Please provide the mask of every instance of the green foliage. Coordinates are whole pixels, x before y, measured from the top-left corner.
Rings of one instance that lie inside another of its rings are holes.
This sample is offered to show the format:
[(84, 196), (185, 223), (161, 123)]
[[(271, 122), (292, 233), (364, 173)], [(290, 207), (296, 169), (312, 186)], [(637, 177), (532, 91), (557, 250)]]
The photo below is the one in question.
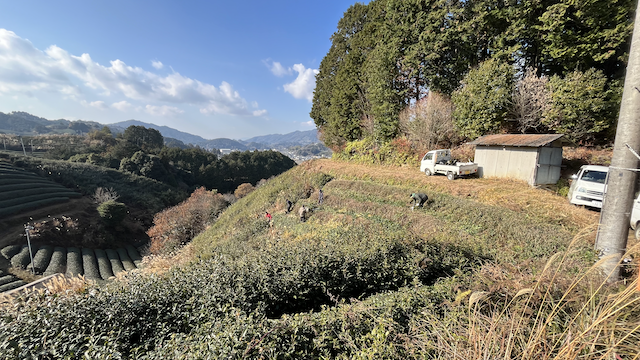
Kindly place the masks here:
[(88, 248), (81, 248), (83, 271), (85, 278), (91, 280), (102, 280), (101, 276), (95, 256), (94, 251)]
[(100, 204), (97, 208), (98, 213), (104, 222), (109, 226), (115, 226), (121, 223), (127, 215), (128, 211), (127, 206), (123, 203), (117, 202), (114, 200), (110, 200)]
[(58, 273), (64, 274), (66, 270), (67, 252), (66, 248), (60, 247), (55, 247), (49, 263), (43, 275), (46, 276), (52, 275)]
[(75, 247), (68, 247), (67, 250), (66, 271), (65, 276), (69, 277), (73, 277), (84, 274), (83, 265), (83, 259), (82, 255), (81, 250)]
[(105, 252), (109, 261), (111, 265), (112, 272), (116, 275), (121, 272), (125, 270), (117, 251), (113, 249), (106, 249)]
[[(37, 274), (41, 274), (46, 270), (48, 265), (50, 262), (53, 252), (53, 247), (45, 245), (39, 248), (34, 254), (33, 263), (33, 267), (36, 273)], [(31, 264), (26, 267), (29, 269), (31, 268)]]
[(392, 141), (386, 142), (381, 145), (377, 145), (371, 138), (367, 138), (357, 141), (349, 142), (343, 150), (334, 153), (333, 158), (336, 159), (352, 161), (363, 164), (377, 164), (398, 165), (409, 164), (415, 166), (419, 164), (420, 154), (416, 152), (405, 138), (397, 138)]
[(25, 269), (27, 265), (31, 262), (30, 259), (30, 255), (29, 248), (25, 245), (21, 248), (20, 252), (15, 255), (11, 258), (11, 264), (14, 268)]
[(514, 82), (514, 68), (507, 63), (494, 60), (488, 60), (469, 72), (462, 82), (462, 87), (453, 93), (452, 98), (455, 108), (453, 114), (456, 125), (462, 135), (471, 138), (497, 132), (505, 125), (505, 118), (508, 111)]
[(113, 188), (120, 196), (120, 200), (127, 204), (145, 208), (151, 213), (157, 212), (168, 206), (174, 205), (186, 198), (186, 193), (154, 180), (145, 177), (139, 176), (89, 164), (73, 163), (63, 161), (39, 159), (28, 157), (20, 160), (23, 167), (37, 173), (42, 177), (50, 179), (69, 188), (78, 190), (84, 195), (94, 195), (97, 188)]
[(556, 76), (551, 77), (549, 83), (552, 99), (552, 105), (550, 109), (544, 116), (543, 122), (548, 128), (557, 133), (563, 133), (575, 142), (598, 143), (605, 142), (609, 134), (614, 135), (610, 131), (614, 126), (617, 119), (618, 106), (620, 99), (621, 88), (615, 84), (607, 83), (607, 79), (602, 72), (594, 69), (590, 69), (585, 72), (575, 71), (568, 74), (563, 78)]
[(21, 212), (33, 209), (40, 208), (45, 206), (54, 204), (63, 203), (69, 201), (69, 197), (65, 196), (66, 197), (48, 197), (44, 199), (27, 202), (22, 202), (17, 205), (10, 206), (4, 207), (0, 209), (0, 216), (7, 216), (20, 213)]
[(633, 25), (630, 15), (634, 13), (635, 2), (630, 0), (619, 0), (615, 1), (595, 0), (578, 1), (570, 0), (559, 0), (550, 4), (539, 18), (540, 23), (536, 24), (535, 30), (538, 30), (543, 44), (540, 50), (542, 57), (548, 59), (553, 59), (553, 63), (547, 64), (548, 67), (561, 70), (555, 74), (566, 73), (578, 70), (585, 71), (594, 67), (604, 72), (607, 77), (621, 77), (627, 57)]
[[(504, 127), (505, 108), (509, 105), (513, 73), (522, 73), (528, 68), (537, 69), (538, 75), (563, 77), (574, 70), (585, 71), (592, 68), (602, 72), (609, 81), (618, 81), (622, 79), (629, 48), (635, 3), (630, 0), (587, 0), (502, 1), (488, 0), (462, 1), (433, 0), (427, 1), (375, 0), (365, 4), (355, 3), (345, 12), (331, 38), (331, 48), (321, 62), (317, 76), (312, 109), (310, 114), (319, 130), (324, 143), (335, 151), (342, 150), (348, 142), (371, 137), (379, 144), (394, 137), (397, 132), (397, 116), (402, 109), (422, 99), (432, 90), (449, 96), (458, 88), (461, 80), (469, 87), (478, 74), (471, 74), (480, 63), (495, 60), (496, 66), (477, 81), (477, 87), (456, 100), (461, 135), (471, 137), (498, 131)], [(505, 61), (515, 64), (513, 70), (497, 66)], [(619, 98), (612, 103), (619, 104)]]
[(19, 253), (22, 247), (21, 245), (10, 245), (6, 246), (0, 250), (0, 254), (6, 259), (9, 260), (15, 255)]

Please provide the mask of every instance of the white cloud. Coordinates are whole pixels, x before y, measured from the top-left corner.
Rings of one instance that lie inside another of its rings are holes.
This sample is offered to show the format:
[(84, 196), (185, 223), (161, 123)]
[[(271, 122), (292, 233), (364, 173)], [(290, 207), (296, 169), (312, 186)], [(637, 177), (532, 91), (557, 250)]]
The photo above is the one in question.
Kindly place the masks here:
[(129, 102), (122, 100), (124, 101), (117, 102), (112, 104), (111, 107), (124, 112), (132, 110), (134, 107)]
[(316, 127), (316, 126), (313, 120), (309, 120), (311, 121), (303, 122), (302, 125), (312, 127)]
[(89, 103), (89, 106), (102, 110), (106, 110), (108, 108), (104, 101), (95, 101)]
[(164, 67), (163, 63), (157, 60), (152, 60), (152, 62), (151, 62), (153, 67), (157, 69), (162, 69)]
[[(120, 60), (111, 61), (109, 66), (104, 66), (93, 61), (89, 54), (74, 56), (58, 46), (52, 45), (44, 51), (35, 48), (32, 43), (5, 29), (0, 29), (0, 93), (13, 94), (17, 92), (27, 94), (39, 91), (58, 92), (72, 98), (78, 98), (83, 89), (82, 84), (88, 88), (100, 91), (101, 95), (121, 94), (130, 100), (135, 100), (148, 103), (165, 103), (197, 106), (203, 114), (216, 113), (244, 116), (255, 116), (265, 110), (253, 110), (246, 100), (227, 82), (222, 82), (219, 87), (183, 76), (176, 72), (163, 76), (135, 67), (129, 66)], [(111, 105), (120, 110), (125, 109), (125, 104), (121, 102)], [(156, 62), (151, 63), (156, 68)]]
[(313, 91), (315, 87), (315, 76), (319, 71), (316, 69), (306, 68), (301, 64), (295, 64), (292, 69), (299, 73), (297, 77), (293, 82), (284, 85), (284, 90), (292, 95), (295, 99), (307, 99), (310, 103), (313, 98)]
[(290, 75), (293, 73), (291, 68), (286, 68), (281, 65), (281, 63), (277, 62), (272, 62), (269, 66), (269, 60), (266, 60), (265, 63), (269, 68), (272, 73), (276, 76), (281, 77), (285, 75)]
[(175, 116), (184, 113), (184, 111), (177, 108), (178, 107), (173, 107), (164, 105), (160, 106), (146, 105), (145, 110), (148, 113), (152, 115), (159, 116)]

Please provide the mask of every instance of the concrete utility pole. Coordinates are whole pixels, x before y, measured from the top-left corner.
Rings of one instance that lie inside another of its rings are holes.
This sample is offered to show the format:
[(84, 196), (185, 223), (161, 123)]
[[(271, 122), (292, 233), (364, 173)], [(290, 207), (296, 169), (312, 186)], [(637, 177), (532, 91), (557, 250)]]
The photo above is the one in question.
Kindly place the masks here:
[(628, 64), (625, 78), (624, 89), (620, 110), (611, 165), (609, 169), (607, 184), (596, 241), (596, 248), (602, 257), (610, 255), (616, 255), (601, 265), (605, 275), (612, 274), (608, 281), (615, 281), (619, 280), (620, 269), (618, 263), (626, 250), (629, 227), (629, 221), (635, 187), (638, 160), (627, 146), (636, 151), (640, 151), (640, 10), (640, 3), (636, 14)]

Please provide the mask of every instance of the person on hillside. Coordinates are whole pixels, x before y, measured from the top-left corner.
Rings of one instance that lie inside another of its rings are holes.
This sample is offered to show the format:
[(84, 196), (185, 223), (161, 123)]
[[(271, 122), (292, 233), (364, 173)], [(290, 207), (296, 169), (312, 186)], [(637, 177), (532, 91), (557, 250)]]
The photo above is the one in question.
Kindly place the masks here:
[(320, 189), (319, 192), (319, 198), (318, 203), (320, 206), (323, 202), (324, 194), (322, 189)]
[(423, 205), (427, 202), (428, 198), (427, 194), (421, 193), (412, 193), (410, 197), (411, 197), (410, 205), (413, 201), (413, 204), (412, 209), (417, 206), (418, 207), (423, 207)]
[(288, 199), (286, 199), (286, 209), (285, 213), (287, 214), (291, 212), (293, 208), (293, 203)]
[(271, 227), (273, 223), (272, 222), (272, 216), (269, 212), (265, 212), (265, 216), (267, 219), (270, 227)]
[(309, 210), (306, 206), (304, 206), (304, 205), (300, 207), (299, 212), (300, 220), (301, 222), (305, 222), (306, 220), (306, 216)]

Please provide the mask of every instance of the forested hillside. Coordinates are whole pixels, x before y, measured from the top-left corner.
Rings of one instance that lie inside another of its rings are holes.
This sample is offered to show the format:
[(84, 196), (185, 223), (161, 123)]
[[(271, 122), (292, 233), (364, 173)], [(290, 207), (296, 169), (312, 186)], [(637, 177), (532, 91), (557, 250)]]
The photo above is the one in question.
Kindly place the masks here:
[(430, 148), (436, 145), (447, 146), (485, 134), (505, 132), (540, 133), (564, 133), (573, 141), (584, 144), (607, 144), (611, 142), (620, 101), (621, 90), (630, 39), (635, 2), (630, 0), (610, 1), (601, 0), (583, 1), (566, 0), (514, 1), (475, 0), (471, 1), (434, 0), (430, 1), (374, 0), (365, 5), (357, 3), (346, 10), (331, 39), (332, 46), (322, 61), (317, 78), (311, 114), (326, 145), (340, 151), (349, 142), (371, 138), (374, 147), (399, 137), (405, 137), (413, 147)]

